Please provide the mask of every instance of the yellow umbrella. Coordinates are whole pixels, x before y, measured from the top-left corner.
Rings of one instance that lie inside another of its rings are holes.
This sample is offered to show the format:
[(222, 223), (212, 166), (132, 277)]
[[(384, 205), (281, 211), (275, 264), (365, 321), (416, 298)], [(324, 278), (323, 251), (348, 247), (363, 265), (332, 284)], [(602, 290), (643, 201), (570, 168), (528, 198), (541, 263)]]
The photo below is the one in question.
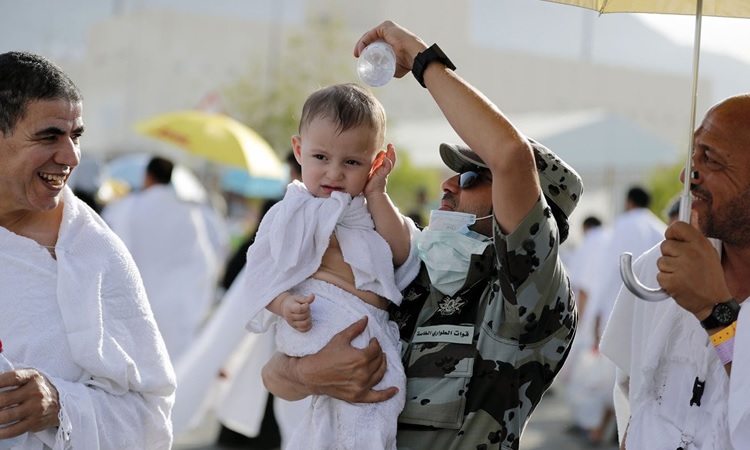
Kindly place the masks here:
[(282, 163), (267, 141), (250, 128), (226, 115), (187, 110), (159, 115), (136, 123), (134, 128), (141, 134), (167, 142), (214, 163), (244, 168), (252, 177), (275, 179), (283, 178), (285, 173)]
[[(581, 7), (598, 11), (600, 14), (629, 12), (634, 13), (649, 13), (695, 15), (696, 20), (694, 38), (691, 106), (690, 122), (688, 129), (688, 149), (685, 166), (685, 179), (681, 198), (679, 219), (685, 222), (689, 221), (691, 208), (690, 185), (690, 174), (692, 170), (693, 134), (695, 127), (696, 104), (702, 15), (723, 17), (750, 18), (750, 0), (545, 0), (545, 1)], [(652, 289), (645, 286), (634, 276), (632, 269), (632, 255), (624, 252), (620, 260), (620, 270), (625, 286), (636, 295), (645, 300), (652, 301), (659, 301), (668, 298), (668, 294), (662, 289)]]

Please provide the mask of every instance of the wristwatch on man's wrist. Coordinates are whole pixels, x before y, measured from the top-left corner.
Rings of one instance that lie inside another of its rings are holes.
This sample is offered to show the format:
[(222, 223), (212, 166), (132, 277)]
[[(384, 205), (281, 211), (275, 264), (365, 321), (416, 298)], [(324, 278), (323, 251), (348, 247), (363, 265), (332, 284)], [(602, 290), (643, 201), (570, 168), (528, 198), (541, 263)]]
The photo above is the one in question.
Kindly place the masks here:
[(718, 303), (714, 306), (710, 315), (705, 319), (700, 322), (702, 327), (705, 329), (711, 329), (723, 327), (727, 327), (737, 320), (739, 314), (740, 306), (734, 298), (731, 298), (725, 302)]
[(422, 52), (418, 53), (413, 62), (412, 73), (418, 82), (424, 87), (426, 87), (424, 81), (424, 72), (430, 63), (437, 61), (441, 63), (451, 70), (456, 70), (456, 67), (440, 48), (437, 44), (434, 44)]

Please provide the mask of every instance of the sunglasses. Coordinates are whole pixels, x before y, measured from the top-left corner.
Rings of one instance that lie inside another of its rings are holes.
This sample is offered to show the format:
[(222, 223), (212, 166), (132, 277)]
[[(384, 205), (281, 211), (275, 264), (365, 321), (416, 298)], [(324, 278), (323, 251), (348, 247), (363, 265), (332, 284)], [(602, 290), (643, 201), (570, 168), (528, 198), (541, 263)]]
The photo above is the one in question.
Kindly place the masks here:
[(482, 173), (474, 171), (464, 171), (459, 174), (459, 181), (458, 186), (462, 189), (466, 189), (470, 188), (475, 185), (480, 178), (484, 178), (488, 180), (487, 176)]

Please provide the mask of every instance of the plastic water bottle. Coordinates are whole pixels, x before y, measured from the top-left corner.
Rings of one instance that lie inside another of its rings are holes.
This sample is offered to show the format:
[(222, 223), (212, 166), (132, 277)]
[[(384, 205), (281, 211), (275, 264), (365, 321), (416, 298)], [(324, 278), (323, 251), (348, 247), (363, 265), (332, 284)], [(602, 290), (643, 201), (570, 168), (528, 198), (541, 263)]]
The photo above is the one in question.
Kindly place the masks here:
[(396, 68), (396, 56), (391, 45), (382, 40), (377, 40), (368, 45), (361, 53), (357, 61), (357, 71), (358, 75), (363, 82), (370, 86), (375, 87), (383, 86), (393, 78)]
[[(27, 433), (21, 435), (16, 437), (5, 439), (0, 439), (0, 450), (4, 450), (11, 449), (14, 447), (19, 446), (25, 442), (28, 436)], [(2, 354), (2, 341), (0, 341), (0, 373), (2, 373), (13, 370), (14, 368), (13, 364)], [(0, 391), (1, 392), (13, 388), (2, 388)], [(0, 428), (4, 426), (7, 425), (0, 425)]]

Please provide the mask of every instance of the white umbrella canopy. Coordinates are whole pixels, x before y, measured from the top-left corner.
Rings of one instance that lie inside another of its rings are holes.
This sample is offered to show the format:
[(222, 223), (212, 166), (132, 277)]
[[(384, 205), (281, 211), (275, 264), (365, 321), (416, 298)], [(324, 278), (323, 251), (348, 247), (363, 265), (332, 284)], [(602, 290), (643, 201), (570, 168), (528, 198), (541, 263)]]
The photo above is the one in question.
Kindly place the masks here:
[[(750, 18), (750, 0), (543, 0), (550, 2), (570, 5), (598, 11), (600, 14), (609, 13), (647, 13), (689, 15), (694, 15), (696, 19), (695, 26), (693, 56), (690, 124), (687, 129), (688, 135), (688, 146), (685, 165), (685, 179), (681, 197), (679, 219), (685, 222), (689, 221), (691, 207), (690, 184), (690, 174), (692, 170), (693, 136), (695, 125), (698, 74), (699, 66), (702, 15), (722, 17)], [(659, 301), (668, 298), (668, 294), (662, 289), (654, 289), (644, 286), (634, 275), (632, 269), (632, 255), (624, 252), (620, 260), (620, 271), (625, 286), (636, 295), (645, 300), (652, 301)]]
[[(595, 10), (601, 13), (620, 13), (624, 12), (692, 15), (696, 15), (697, 4), (696, 0), (545, 0), (550, 2), (566, 4)], [(745, 0), (703, 0), (702, 15), (707, 16), (745, 18), (750, 17), (750, 3)]]

